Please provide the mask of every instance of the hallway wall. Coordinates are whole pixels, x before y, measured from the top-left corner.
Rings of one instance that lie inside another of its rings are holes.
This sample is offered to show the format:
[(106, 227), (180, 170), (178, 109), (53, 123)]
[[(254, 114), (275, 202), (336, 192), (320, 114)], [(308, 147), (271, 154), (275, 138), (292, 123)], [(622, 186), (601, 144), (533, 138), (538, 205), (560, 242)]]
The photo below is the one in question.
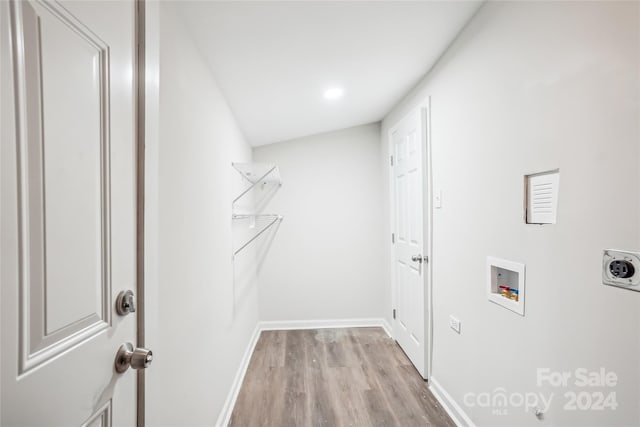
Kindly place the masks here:
[[(442, 190), (442, 209), (433, 210), (433, 272), (434, 326), (433, 379), (444, 388), (478, 426), (616, 425), (640, 425), (640, 294), (602, 285), (602, 250), (610, 247), (640, 251), (640, 3), (634, 2), (487, 2), (425, 79), (383, 120), (381, 162), (388, 177), (387, 130), (430, 95), (433, 187)], [(527, 263), (525, 318), (487, 301), (485, 257), (493, 256)], [(557, 225), (525, 225), (523, 219), (523, 175), (560, 168), (559, 212)], [(522, 407), (482, 406), (476, 399), (481, 392), (494, 396), (502, 393), (554, 393), (552, 404), (542, 422)], [(579, 392), (616, 392), (617, 410), (565, 410), (566, 391)], [(601, 367), (618, 375), (617, 387), (572, 387), (577, 367), (597, 372)], [(568, 387), (538, 386), (537, 374), (539, 367), (573, 374)], [(461, 335), (448, 328), (448, 315), (461, 319)]]
[(379, 139), (379, 124), (375, 123), (254, 148), (254, 161), (278, 164), (284, 184), (264, 208), (265, 212), (282, 214), (284, 219), (279, 228), (258, 243), (260, 257), (260, 319), (264, 321), (296, 321), (376, 318), (381, 320), (386, 282), (383, 253), (384, 242), (378, 231), (383, 227), (381, 181), (381, 168), (377, 161), (380, 154)]
[(231, 202), (239, 188), (232, 183), (240, 183), (231, 167), (233, 161), (251, 161), (251, 152), (209, 68), (192, 41), (171, 2), (161, 2), (150, 6), (160, 8), (159, 146), (157, 150), (157, 183), (152, 180), (148, 185), (157, 185), (157, 247), (149, 248), (149, 253), (157, 252), (157, 283), (148, 280), (147, 287), (152, 295), (147, 299), (149, 316), (147, 345), (154, 350), (153, 368), (147, 371), (147, 426), (210, 426), (215, 424), (258, 321), (258, 294), (253, 263), (236, 265), (235, 278), (232, 261)]

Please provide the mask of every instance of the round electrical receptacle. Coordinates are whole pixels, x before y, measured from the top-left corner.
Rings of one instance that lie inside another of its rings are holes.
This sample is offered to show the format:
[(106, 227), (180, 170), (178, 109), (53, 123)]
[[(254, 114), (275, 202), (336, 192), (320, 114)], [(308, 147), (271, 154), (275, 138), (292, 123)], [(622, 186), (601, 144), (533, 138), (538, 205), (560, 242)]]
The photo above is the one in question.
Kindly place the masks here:
[(612, 276), (619, 278), (627, 278), (632, 277), (635, 273), (635, 269), (634, 265), (630, 262), (626, 260), (612, 260), (609, 264), (609, 270)]

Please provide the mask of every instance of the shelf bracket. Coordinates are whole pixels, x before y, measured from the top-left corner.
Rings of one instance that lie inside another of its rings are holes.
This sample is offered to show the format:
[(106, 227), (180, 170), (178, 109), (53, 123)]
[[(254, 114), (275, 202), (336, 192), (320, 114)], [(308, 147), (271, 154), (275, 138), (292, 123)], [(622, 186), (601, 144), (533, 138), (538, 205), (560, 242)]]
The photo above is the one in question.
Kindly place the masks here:
[(281, 221), (284, 218), (281, 216), (276, 216), (276, 217), (272, 219), (269, 223), (258, 232), (250, 239), (234, 252), (234, 256), (238, 254), (240, 252), (251, 243), (255, 240), (262, 234), (266, 231), (273, 225), (277, 222)]
[[(237, 201), (250, 191), (259, 183), (270, 174), (275, 170), (276, 170), (277, 166), (273, 166), (272, 168), (257, 180), (250, 186), (238, 196), (233, 200), (233, 203), (237, 202)], [(248, 178), (244, 177), (248, 180)]]

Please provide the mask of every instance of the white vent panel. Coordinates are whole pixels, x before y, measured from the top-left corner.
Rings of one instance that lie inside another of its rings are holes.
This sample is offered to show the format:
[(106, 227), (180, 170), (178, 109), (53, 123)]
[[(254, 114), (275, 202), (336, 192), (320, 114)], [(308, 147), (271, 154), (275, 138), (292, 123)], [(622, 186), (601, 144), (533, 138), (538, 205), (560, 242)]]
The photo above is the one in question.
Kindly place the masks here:
[(526, 176), (526, 222), (530, 224), (555, 224), (557, 217), (558, 189), (559, 185), (559, 169), (553, 171), (545, 172)]

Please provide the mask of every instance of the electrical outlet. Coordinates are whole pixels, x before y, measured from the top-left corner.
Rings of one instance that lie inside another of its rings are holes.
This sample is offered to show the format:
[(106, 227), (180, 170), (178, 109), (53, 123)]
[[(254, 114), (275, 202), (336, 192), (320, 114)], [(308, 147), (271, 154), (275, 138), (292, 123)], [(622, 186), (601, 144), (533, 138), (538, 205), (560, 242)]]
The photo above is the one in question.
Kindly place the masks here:
[(460, 320), (451, 315), (449, 317), (449, 324), (451, 328), (452, 329), (459, 334), (460, 334), (461, 323)]
[(637, 291), (640, 291), (640, 253), (636, 252), (613, 250), (609, 249), (604, 251), (603, 256), (603, 264), (602, 279), (604, 284)]

